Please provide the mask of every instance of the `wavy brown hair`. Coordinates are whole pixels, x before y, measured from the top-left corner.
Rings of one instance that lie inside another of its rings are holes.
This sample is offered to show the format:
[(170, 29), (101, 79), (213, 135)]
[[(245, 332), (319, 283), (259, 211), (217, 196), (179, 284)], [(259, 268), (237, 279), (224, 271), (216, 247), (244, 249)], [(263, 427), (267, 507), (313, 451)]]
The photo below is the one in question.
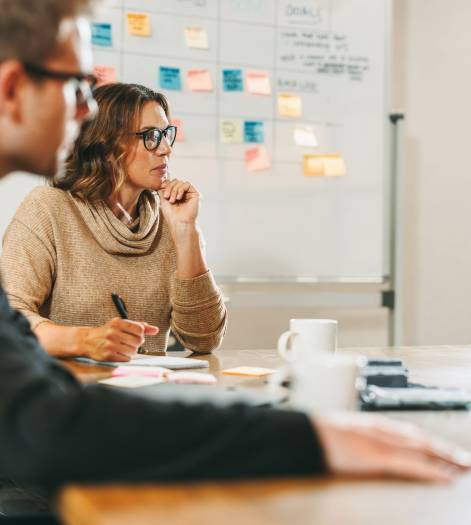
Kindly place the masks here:
[(142, 110), (147, 103), (154, 102), (160, 105), (169, 119), (169, 107), (165, 96), (141, 85), (135, 84), (116, 83), (97, 88), (93, 94), (98, 104), (98, 113), (94, 119), (84, 123), (72, 153), (66, 161), (64, 174), (53, 179), (52, 185), (90, 202), (103, 201), (119, 189), (125, 180), (124, 162), (132, 141), (137, 139), (133, 134), (137, 129)]

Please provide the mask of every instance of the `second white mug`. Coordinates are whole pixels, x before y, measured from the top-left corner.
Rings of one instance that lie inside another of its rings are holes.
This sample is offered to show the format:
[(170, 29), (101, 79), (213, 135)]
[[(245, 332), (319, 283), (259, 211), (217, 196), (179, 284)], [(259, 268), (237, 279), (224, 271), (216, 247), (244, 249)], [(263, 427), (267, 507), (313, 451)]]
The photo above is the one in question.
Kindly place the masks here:
[(336, 351), (337, 343), (337, 321), (330, 319), (290, 319), (290, 330), (282, 334), (278, 341), (278, 351), (280, 356), (287, 361), (293, 361), (297, 359), (309, 359), (309, 356), (321, 353), (332, 353)]

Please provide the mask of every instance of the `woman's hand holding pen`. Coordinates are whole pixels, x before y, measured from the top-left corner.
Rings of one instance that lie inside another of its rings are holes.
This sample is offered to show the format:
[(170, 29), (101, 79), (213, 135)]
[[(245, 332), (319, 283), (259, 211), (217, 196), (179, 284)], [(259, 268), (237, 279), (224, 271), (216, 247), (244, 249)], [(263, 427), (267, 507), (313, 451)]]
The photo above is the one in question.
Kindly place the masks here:
[(96, 328), (84, 328), (81, 336), (82, 355), (84, 355), (98, 361), (116, 361), (125, 362), (130, 360), (136, 353), (138, 348), (143, 344), (145, 335), (154, 335), (158, 333), (159, 329), (144, 322), (138, 322), (125, 319), (115, 318), (104, 325)]

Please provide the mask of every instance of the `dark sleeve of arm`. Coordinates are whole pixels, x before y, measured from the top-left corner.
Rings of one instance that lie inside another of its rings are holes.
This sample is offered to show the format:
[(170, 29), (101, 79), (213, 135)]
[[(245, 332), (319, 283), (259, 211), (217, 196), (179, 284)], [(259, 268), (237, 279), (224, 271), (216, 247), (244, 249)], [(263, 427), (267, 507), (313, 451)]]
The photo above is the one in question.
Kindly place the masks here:
[(320, 444), (308, 417), (300, 413), (250, 408), (239, 406), (223, 409), (205, 405), (185, 405), (174, 403), (161, 403), (97, 386), (82, 387), (38, 348), (18, 348), (14, 333), (0, 329), (0, 472), (15, 479), (51, 488), (73, 481), (157, 481), (274, 476), (311, 474), (325, 470)]

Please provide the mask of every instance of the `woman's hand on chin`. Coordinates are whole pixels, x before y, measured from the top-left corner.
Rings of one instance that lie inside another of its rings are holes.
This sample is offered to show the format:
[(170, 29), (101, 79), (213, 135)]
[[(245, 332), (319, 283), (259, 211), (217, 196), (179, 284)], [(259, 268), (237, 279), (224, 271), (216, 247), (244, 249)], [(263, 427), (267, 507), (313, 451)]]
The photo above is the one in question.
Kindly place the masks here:
[(162, 210), (164, 217), (172, 229), (179, 223), (190, 225), (195, 225), (198, 216), (199, 208), (199, 204), (201, 196), (198, 190), (187, 181), (182, 181), (175, 179), (171, 181), (164, 181), (158, 193), (160, 197)]

